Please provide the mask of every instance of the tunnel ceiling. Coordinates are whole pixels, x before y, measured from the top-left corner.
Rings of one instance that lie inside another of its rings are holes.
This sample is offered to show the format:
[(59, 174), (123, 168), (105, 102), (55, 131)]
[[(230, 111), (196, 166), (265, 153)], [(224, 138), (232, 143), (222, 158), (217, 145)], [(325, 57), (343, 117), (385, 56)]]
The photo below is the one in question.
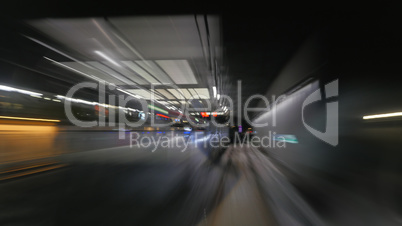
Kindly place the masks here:
[[(53, 50), (63, 55), (65, 59), (56, 59), (43, 55), (49, 63), (76, 72), (80, 75), (113, 84), (136, 97), (150, 99), (152, 94), (162, 105), (178, 107), (193, 96), (197, 100), (191, 101), (193, 107), (207, 107), (205, 100), (212, 100), (215, 109), (221, 106), (230, 106), (230, 102), (223, 98), (217, 99), (212, 87), (216, 86), (217, 94), (232, 96), (234, 112), (236, 111), (239, 97), (237, 81), (241, 81), (241, 100), (243, 105), (247, 98), (255, 94), (264, 94), (275, 77), (300, 44), (311, 31), (314, 17), (295, 15), (285, 18), (278, 19), (276, 15), (255, 15), (251, 17), (239, 17), (229, 13), (217, 15), (156, 15), (68, 18), (53, 18), (24, 20), (28, 25), (41, 35), (33, 37), (25, 36), (30, 40)], [(255, 106), (257, 102), (251, 102), (251, 106)], [(152, 84), (155, 89), (151, 92)]]
[(188, 101), (196, 108), (207, 106), (205, 102), (213, 97), (213, 91), (211, 87), (216, 86), (214, 68), (222, 63), (220, 18), (212, 15), (160, 15), (158, 16), (112, 17), (104, 18), (52, 18), (28, 20), (24, 21), (38, 34), (33, 36), (25, 35), (28, 39), (61, 55), (63, 59), (58, 56), (54, 58), (48, 55), (44, 54), (43, 58), (55, 66), (75, 72), (79, 76), (115, 85), (126, 93), (139, 98), (150, 100), (152, 96), (161, 104), (167, 107), (175, 107), (180, 109), (181, 105)]
[[(217, 86), (217, 93), (232, 97), (235, 112), (237, 108), (237, 81), (241, 81), (242, 85), (241, 101), (243, 106), (246, 99), (255, 94), (264, 94), (286, 64), (310, 34), (331, 20), (335, 20), (344, 14), (350, 14), (376, 8), (368, 5), (349, 4), (345, 6), (340, 3), (323, 5), (301, 2), (297, 4), (277, 3), (270, 3), (268, 7), (260, 7), (254, 4), (228, 5), (215, 2), (211, 4), (205, 2), (198, 4), (165, 4), (137, 3), (132, 6), (118, 2), (100, 3), (82, 1), (78, 4), (50, 4), (40, 1), (25, 7), (14, 6), (3, 15), (22, 19), (41, 34), (37, 37), (27, 37), (38, 44), (42, 38), (47, 39), (54, 47), (69, 53), (76, 60), (66, 57), (57, 59), (45, 58), (49, 63), (60, 64), (81, 72), (114, 84), (131, 94), (148, 99), (151, 94), (149, 90), (152, 83), (159, 85), (154, 93), (163, 105), (178, 107), (183, 101), (173, 89), (180, 89), (184, 98), (195, 95), (198, 99), (192, 102), (193, 108), (206, 106), (205, 99), (214, 99), (214, 108), (229, 105), (228, 101), (223, 100), (217, 101), (214, 97), (213, 86)], [(164, 83), (174, 84), (175, 88), (162, 85)], [(256, 106), (257, 102), (252, 102), (251, 107)]]

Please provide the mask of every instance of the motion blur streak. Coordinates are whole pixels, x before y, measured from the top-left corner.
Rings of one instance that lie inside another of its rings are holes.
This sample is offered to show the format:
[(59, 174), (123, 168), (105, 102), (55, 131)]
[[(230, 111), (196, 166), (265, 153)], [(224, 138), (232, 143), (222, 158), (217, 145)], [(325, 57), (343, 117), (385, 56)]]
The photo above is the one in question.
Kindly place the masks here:
[(0, 86), (0, 90), (15, 92), (17, 92), (30, 95), (37, 96), (41, 96), (44, 94), (34, 92), (21, 89), (19, 89), (7, 86), (1, 85)]
[(37, 159), (52, 157), (59, 154), (54, 143), (58, 130), (56, 126), (42, 125), (22, 125), (4, 124), (0, 124), (0, 163), (1, 164), (13, 162), (20, 162)]
[(397, 112), (393, 113), (388, 113), (373, 115), (364, 116), (363, 119), (369, 119), (384, 118), (393, 117), (402, 116), (402, 112)]
[[(227, 3), (222, 14), (195, 13), (150, 15), (132, 12), (143, 8), (142, 1), (133, 2), (137, 7), (129, 7), (124, 4), (89, 4), (92, 8), (87, 13), (84, 5), (38, 4), (35, 0), (26, 7), (18, 1), (6, 1), (19, 4), (18, 11), (35, 11), (35, 7), (47, 6), (55, 12), (52, 17), (25, 17), (21, 20), (0, 20), (0, 225), (65, 226), (77, 225), (116, 226), (246, 226), (398, 226), (402, 224), (402, 110), (396, 100), (402, 100), (401, 84), (394, 78), (402, 76), (402, 36), (400, 7), (383, 7), (376, 3), (374, 11), (366, 10), (367, 3), (351, 9), (331, 8), (318, 6), (302, 8), (288, 3), (276, 9), (272, 1), (259, 16), (253, 3), (241, 2), (240, 6), (252, 5), (251, 16), (242, 11), (231, 14)], [(110, 15), (90, 11), (118, 7), (125, 7), (128, 13)], [(195, 8), (205, 6), (215, 9), (220, 3), (208, 4), (201, 2)], [(61, 9), (79, 16), (57, 15)], [(160, 4), (148, 0), (153, 5), (146, 10), (152, 10)]]
[(121, 66), (120, 65), (109, 57), (107, 56), (103, 53), (99, 51), (93, 51), (105, 59), (117, 66)]
[(0, 116), (0, 120), (1, 118), (4, 119), (20, 120), (36, 121), (51, 122), (60, 122), (60, 120), (50, 119), (46, 119), (30, 118), (15, 117), (7, 116)]

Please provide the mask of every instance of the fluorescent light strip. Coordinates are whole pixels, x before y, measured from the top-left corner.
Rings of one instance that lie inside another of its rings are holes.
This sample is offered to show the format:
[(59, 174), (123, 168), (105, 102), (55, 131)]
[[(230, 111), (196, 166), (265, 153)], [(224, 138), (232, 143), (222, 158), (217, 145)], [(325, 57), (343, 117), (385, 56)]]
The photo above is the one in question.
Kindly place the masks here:
[(100, 103), (92, 102), (84, 100), (71, 98), (59, 95), (55, 96), (60, 99), (63, 99), (68, 100), (72, 102), (81, 103), (91, 105), (96, 105)]
[(364, 116), (363, 119), (368, 120), (366, 119), (371, 119), (382, 118), (395, 117), (402, 116), (402, 112), (395, 112), (393, 113), (388, 113), (382, 114), (372, 115)]
[(112, 63), (117, 66), (120, 66), (118, 63), (103, 53), (99, 51), (93, 51), (108, 61)]
[(19, 89), (7, 86), (1, 85), (0, 86), (0, 90), (7, 91), (16, 92), (29, 95), (36, 96), (42, 96), (43, 94), (30, 91)]
[(215, 98), (217, 94), (216, 86), (213, 86), (213, 94)]
[(21, 120), (36, 121), (51, 122), (60, 122), (60, 120), (48, 119), (32, 118), (15, 117), (5, 116), (0, 116), (0, 118), (5, 119)]

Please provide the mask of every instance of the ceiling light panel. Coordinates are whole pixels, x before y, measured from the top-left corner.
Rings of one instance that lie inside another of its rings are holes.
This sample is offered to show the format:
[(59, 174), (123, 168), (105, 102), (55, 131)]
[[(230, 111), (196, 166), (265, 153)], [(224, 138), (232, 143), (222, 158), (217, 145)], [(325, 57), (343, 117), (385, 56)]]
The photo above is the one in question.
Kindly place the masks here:
[(198, 94), (195, 90), (191, 88), (192, 89), (188, 89), (193, 97), (191, 98), (196, 99), (200, 99)]
[[(129, 92), (143, 97), (143, 98), (148, 100), (151, 99), (151, 92), (146, 90), (140, 89), (128, 89), (127, 91)], [(154, 97), (153, 98), (158, 100), (159, 99), (163, 99), (163, 98), (155, 94), (154, 93)]]
[(192, 96), (188, 90), (186, 89), (178, 89), (180, 93), (181, 92), (183, 94), (186, 99), (191, 99), (192, 97)]
[[(136, 75), (135, 73), (128, 69), (122, 66), (116, 66), (113, 64), (109, 62), (101, 62), (103, 63), (110, 68), (124, 75), (131, 80), (138, 84), (145, 85), (149, 84), (149, 82), (144, 79), (140, 76)], [(122, 65), (124, 65), (123, 63)]]
[(166, 98), (162, 96), (158, 93), (154, 92), (156, 91), (151, 89), (150, 92), (154, 95), (153, 98), (158, 100), (162, 99), (166, 99)]
[(208, 88), (195, 88), (193, 89), (197, 92), (200, 97), (200, 99), (210, 99), (209, 91)]
[(143, 68), (149, 73), (151, 74), (164, 84), (172, 84), (172, 80), (168, 77), (168, 75), (160, 69), (158, 65), (157, 65), (152, 61), (146, 60), (148, 61), (136, 61), (134, 62)]
[(187, 60), (157, 60), (156, 62), (170, 77), (177, 84), (197, 84), (197, 81), (193, 72)]
[(164, 89), (156, 89), (156, 91), (160, 93), (166, 97), (168, 99), (176, 99), (171, 93)]
[(175, 89), (168, 89), (169, 92), (173, 94), (176, 98), (177, 99), (185, 99), (183, 94), (179, 92)]
[(142, 77), (150, 83), (153, 84), (160, 84), (160, 82), (158, 81), (153, 77), (146, 71), (136, 64), (134, 62), (130, 61), (122, 61), (122, 63), (129, 67), (129, 68)]

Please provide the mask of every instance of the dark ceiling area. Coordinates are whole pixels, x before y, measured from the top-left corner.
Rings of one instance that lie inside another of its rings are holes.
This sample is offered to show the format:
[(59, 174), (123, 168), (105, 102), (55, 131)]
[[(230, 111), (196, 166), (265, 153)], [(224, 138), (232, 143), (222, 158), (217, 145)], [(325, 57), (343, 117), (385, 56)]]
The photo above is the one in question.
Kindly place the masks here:
[(264, 15), (260, 14), (246, 17), (237, 17), (230, 15), (223, 15), (223, 31), (224, 55), (226, 60), (227, 72), (234, 86), (240, 79), (242, 86), (243, 99), (254, 94), (259, 94), (264, 95), (269, 85), (276, 76), (302, 43), (319, 24), (322, 20), (313, 20), (319, 16), (299, 15), (293, 15), (285, 17), (279, 17), (277, 14), (273, 15)]

